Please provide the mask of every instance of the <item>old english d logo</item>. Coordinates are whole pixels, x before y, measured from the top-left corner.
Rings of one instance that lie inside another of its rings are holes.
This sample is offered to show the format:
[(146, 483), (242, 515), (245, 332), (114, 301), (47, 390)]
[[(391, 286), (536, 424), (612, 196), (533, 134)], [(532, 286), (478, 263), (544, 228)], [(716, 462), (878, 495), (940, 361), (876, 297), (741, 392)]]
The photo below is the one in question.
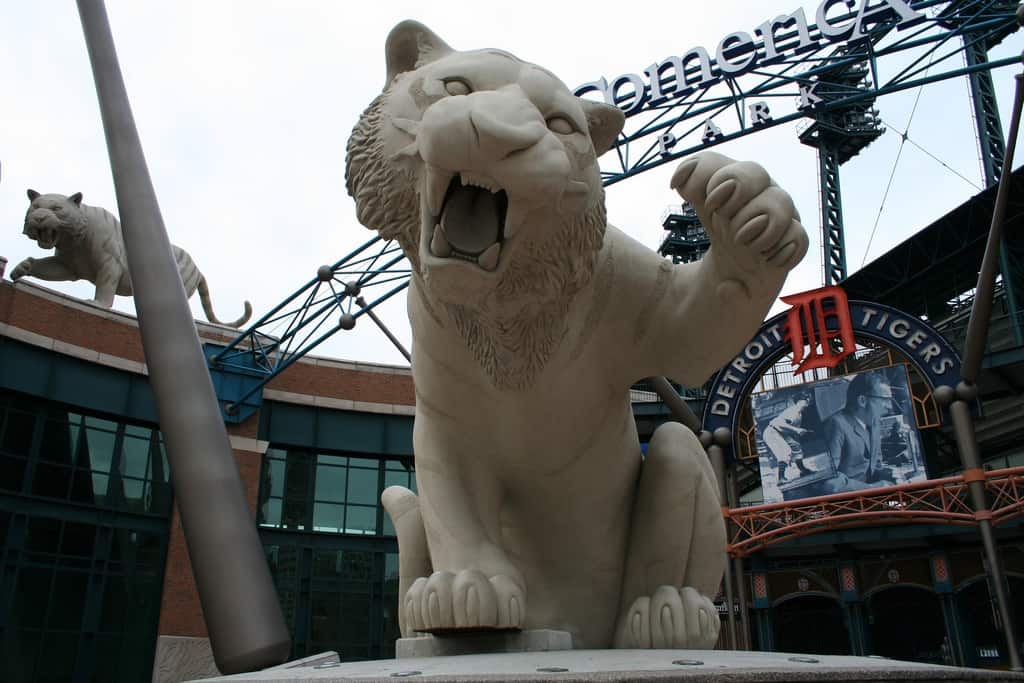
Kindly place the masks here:
[[(854, 353), (856, 346), (847, 296), (842, 288), (837, 286), (828, 286), (780, 298), (783, 302), (791, 305), (785, 327), (785, 338), (792, 346), (794, 374), (817, 368), (834, 368), (845, 357)], [(805, 354), (805, 348), (810, 350)]]

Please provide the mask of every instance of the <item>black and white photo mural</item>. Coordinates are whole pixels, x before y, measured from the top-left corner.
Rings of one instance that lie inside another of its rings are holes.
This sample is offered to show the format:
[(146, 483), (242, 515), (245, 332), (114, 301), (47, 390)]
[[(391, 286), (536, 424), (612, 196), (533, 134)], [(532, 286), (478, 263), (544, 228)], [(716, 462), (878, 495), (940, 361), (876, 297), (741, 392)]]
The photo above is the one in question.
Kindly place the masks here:
[(756, 430), (756, 441), (765, 504), (920, 481), (927, 479), (905, 365), (896, 365), (815, 382), (753, 394), (750, 399)]

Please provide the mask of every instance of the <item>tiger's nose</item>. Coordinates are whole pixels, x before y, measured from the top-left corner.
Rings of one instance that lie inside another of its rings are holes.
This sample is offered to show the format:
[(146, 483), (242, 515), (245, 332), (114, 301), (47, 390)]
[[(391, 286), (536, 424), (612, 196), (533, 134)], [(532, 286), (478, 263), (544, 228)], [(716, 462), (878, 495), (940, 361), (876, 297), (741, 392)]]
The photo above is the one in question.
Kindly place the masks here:
[(476, 110), (470, 113), (470, 122), (481, 153), (492, 159), (503, 159), (517, 152), (530, 148), (543, 138), (546, 130), (539, 121), (532, 121), (516, 124), (505, 123), (480, 110)]

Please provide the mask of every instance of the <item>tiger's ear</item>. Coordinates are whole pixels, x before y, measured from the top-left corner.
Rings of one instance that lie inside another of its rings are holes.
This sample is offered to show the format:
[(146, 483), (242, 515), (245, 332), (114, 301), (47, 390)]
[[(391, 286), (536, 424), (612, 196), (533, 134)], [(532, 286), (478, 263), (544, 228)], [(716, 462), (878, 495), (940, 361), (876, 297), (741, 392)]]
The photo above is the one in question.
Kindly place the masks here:
[(83, 198), (82, 192), (78, 192), (69, 196), (68, 199), (76, 205), (80, 206)]
[(30, 202), (40, 196), (40, 193), (32, 189), (28, 189), (27, 191), (27, 195), (30, 201)]
[(385, 50), (386, 54), (387, 78), (385, 89), (390, 85), (395, 77), (402, 73), (413, 70), (420, 64), (432, 62), (453, 52), (453, 49), (431, 30), (419, 22), (407, 20), (395, 26), (387, 37)]
[(587, 121), (591, 139), (597, 156), (599, 157), (611, 148), (624, 125), (625, 115), (619, 107), (580, 98)]

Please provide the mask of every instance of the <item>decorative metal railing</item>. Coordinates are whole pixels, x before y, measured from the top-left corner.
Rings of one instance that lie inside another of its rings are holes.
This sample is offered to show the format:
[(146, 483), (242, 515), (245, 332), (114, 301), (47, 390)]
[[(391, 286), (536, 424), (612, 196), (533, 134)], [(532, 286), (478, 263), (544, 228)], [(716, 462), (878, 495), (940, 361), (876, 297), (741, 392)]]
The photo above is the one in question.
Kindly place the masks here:
[(987, 518), (998, 524), (1024, 514), (1024, 466), (986, 472), (984, 476), (989, 502), (989, 510), (976, 512), (970, 502), (967, 484), (962, 475), (908, 484), (785, 502), (730, 509), (726, 514), (729, 521), (729, 553), (736, 557), (746, 556), (765, 547), (803, 536), (852, 527), (900, 524), (953, 524), (967, 526), (976, 525), (979, 519)]

